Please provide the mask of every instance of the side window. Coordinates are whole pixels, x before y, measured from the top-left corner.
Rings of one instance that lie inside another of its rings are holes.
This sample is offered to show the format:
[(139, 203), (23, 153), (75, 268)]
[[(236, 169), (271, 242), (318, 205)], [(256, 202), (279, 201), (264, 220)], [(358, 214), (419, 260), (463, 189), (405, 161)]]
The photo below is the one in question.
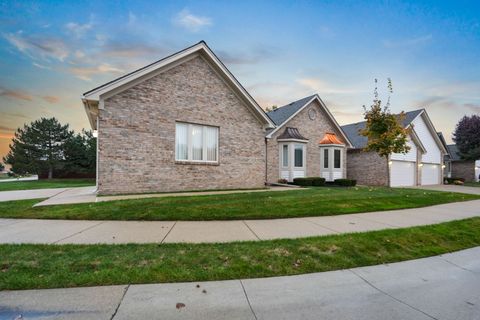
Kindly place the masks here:
[(334, 168), (341, 168), (341, 151), (338, 149), (334, 149)]
[(330, 168), (329, 167), (329, 149), (324, 149), (323, 152), (323, 167), (326, 169)]
[(288, 167), (288, 146), (289, 145), (285, 144), (283, 145), (282, 146), (282, 163), (283, 167)]

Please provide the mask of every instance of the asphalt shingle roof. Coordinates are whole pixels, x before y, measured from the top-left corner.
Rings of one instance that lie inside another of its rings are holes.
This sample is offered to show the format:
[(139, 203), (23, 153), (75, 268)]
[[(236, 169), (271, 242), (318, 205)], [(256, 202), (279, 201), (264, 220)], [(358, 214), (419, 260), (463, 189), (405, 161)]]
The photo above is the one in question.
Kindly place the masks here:
[(278, 126), (285, 122), (286, 120), (305, 105), (308, 101), (312, 99), (315, 95), (311, 95), (311, 96), (306, 97), (290, 103), (284, 106), (278, 108), (269, 112), (267, 112), (267, 114), (274, 123)]
[[(364, 148), (367, 144), (368, 138), (359, 134), (359, 131), (365, 128), (366, 121), (345, 125), (341, 127), (352, 144), (354, 148), (360, 148), (358, 149)], [(410, 111), (405, 113), (405, 118), (403, 121), (403, 126), (406, 127), (424, 110), (419, 108), (418, 110)]]
[(457, 161), (461, 160), (461, 158), (458, 152), (458, 147), (454, 144), (450, 144), (452, 145), (447, 145), (447, 149), (450, 155), (451, 160), (453, 161)]

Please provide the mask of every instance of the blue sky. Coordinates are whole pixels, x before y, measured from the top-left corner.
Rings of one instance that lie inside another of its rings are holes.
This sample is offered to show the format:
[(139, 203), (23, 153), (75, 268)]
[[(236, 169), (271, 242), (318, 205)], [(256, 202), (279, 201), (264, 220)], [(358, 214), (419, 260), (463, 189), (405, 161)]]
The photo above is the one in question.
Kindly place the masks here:
[(202, 40), (208, 43), (262, 107), (282, 105), (315, 92), (319, 94), (342, 125), (362, 120), (362, 105), (369, 105), (372, 99), (373, 79), (378, 77), (382, 93), (388, 76), (393, 80), (392, 110), (396, 112), (425, 107), (438, 130), (443, 131), (449, 141), (456, 122), (465, 114), (480, 114), (480, 2), (404, 1), (369, 2), (365, 1), (152, 1), (0, 1), (0, 157), (5, 154), (15, 128), (43, 116), (54, 116), (78, 130), (89, 126), (80, 99), (82, 93), (98, 85)]

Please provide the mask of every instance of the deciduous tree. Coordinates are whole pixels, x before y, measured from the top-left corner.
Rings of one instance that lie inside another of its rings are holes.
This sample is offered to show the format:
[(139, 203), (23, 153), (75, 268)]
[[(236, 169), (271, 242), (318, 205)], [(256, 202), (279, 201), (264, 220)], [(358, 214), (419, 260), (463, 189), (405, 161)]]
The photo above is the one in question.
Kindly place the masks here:
[(480, 116), (476, 115), (469, 116), (464, 116), (458, 123), (453, 134), (453, 140), (456, 144), (460, 154), (461, 158), (465, 160), (476, 160), (480, 159)]
[(405, 118), (405, 112), (396, 115), (391, 113), (390, 108), (390, 95), (393, 91), (392, 82), (388, 78), (388, 86), (389, 96), (386, 104), (382, 108), (382, 102), (379, 98), (377, 83), (377, 79), (375, 79), (374, 99), (372, 105), (367, 109), (364, 105), (364, 118), (366, 122), (365, 128), (360, 131), (360, 134), (368, 138), (368, 143), (363, 151), (373, 151), (386, 159), (388, 176), (387, 180), (388, 186), (390, 183), (389, 156), (393, 153), (405, 153), (409, 151), (410, 147), (406, 144), (410, 129), (403, 126), (402, 123)]

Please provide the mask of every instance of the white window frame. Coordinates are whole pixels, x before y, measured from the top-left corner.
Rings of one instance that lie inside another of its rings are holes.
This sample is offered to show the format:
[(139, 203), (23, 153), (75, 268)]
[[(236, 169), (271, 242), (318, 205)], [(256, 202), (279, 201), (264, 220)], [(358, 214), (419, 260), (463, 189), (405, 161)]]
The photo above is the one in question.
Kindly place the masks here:
[[(343, 171), (344, 163), (343, 165), (344, 157), (344, 153), (345, 147), (341, 145), (320, 145), (320, 176), (325, 177), (327, 181), (334, 181), (334, 172), (342, 172), (342, 178), (343, 176)], [(338, 150), (340, 153), (340, 167), (335, 169), (335, 150)], [(328, 153), (328, 159), (327, 168), (324, 167), (325, 164), (324, 153), (326, 150)], [(327, 176), (324, 175), (327, 174)]]
[[(219, 127), (207, 125), (192, 123), (177, 121), (175, 124), (175, 161), (178, 162), (201, 163), (219, 163)], [(177, 150), (177, 134), (176, 132), (177, 128), (177, 124), (187, 125), (187, 159), (178, 159)], [(193, 160), (192, 131), (194, 126), (198, 126), (202, 127), (202, 160)], [(216, 160), (207, 160), (207, 145), (206, 136), (207, 128), (211, 128), (216, 129)]]

